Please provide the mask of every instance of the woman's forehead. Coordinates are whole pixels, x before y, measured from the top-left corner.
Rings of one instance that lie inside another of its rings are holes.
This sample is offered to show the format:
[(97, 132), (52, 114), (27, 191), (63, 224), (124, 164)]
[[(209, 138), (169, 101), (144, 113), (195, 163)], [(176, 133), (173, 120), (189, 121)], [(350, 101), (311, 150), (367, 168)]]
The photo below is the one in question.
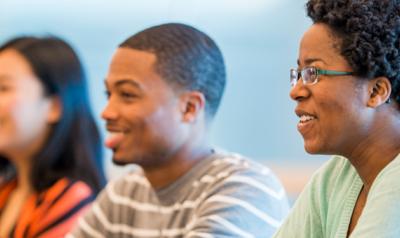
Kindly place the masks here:
[(314, 64), (318, 63), (324, 66), (332, 66), (339, 62), (346, 62), (345, 58), (341, 55), (336, 47), (337, 41), (332, 35), (329, 29), (329, 27), (323, 24), (314, 24), (305, 32), (301, 40), (299, 51), (299, 55), (298, 62), (299, 66), (305, 66)]

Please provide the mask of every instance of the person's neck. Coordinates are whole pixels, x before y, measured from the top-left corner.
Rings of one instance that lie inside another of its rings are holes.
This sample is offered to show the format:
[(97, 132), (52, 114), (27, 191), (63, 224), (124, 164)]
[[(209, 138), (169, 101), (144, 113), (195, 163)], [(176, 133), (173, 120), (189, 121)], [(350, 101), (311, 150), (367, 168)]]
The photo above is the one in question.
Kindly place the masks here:
[(349, 154), (345, 155), (350, 161), (355, 168), (363, 182), (365, 191), (368, 193), (375, 179), (382, 170), (392, 161), (393, 161), (400, 152), (400, 142), (399, 138), (400, 132), (400, 125), (395, 126), (383, 126), (372, 133), (357, 145)]
[(211, 155), (214, 152), (210, 146), (203, 145), (205, 146), (187, 149), (182, 149), (173, 155), (167, 160), (168, 162), (159, 167), (153, 168), (143, 168), (145, 175), (154, 189), (160, 189), (166, 187), (176, 181), (180, 177), (187, 173), (195, 164)]
[(14, 157), (12, 161), (14, 164), (16, 170), (17, 182), (15, 189), (11, 192), (7, 198), (7, 202), (3, 208), (0, 218), (0, 237), (8, 237), (12, 229), (18, 221), (18, 217), (20, 213), (23, 213), (23, 209), (25, 201), (30, 197), (34, 190), (33, 186), (30, 180), (31, 162), (32, 160), (29, 158), (16, 158)]
[(24, 153), (8, 153), (5, 155), (13, 165), (15, 169), (15, 175), (17, 183), (17, 185), (16, 190), (19, 191), (24, 192), (22, 191), (31, 192), (33, 189), (33, 185), (31, 179), (32, 162), (32, 158), (26, 154)]
[(31, 168), (32, 166), (31, 159), (27, 158), (21, 159), (23, 158), (18, 158), (20, 159), (15, 160), (14, 164), (16, 169), (17, 181), (17, 188), (15, 188), (19, 191), (24, 191), (30, 193), (33, 189), (33, 185), (31, 179)]

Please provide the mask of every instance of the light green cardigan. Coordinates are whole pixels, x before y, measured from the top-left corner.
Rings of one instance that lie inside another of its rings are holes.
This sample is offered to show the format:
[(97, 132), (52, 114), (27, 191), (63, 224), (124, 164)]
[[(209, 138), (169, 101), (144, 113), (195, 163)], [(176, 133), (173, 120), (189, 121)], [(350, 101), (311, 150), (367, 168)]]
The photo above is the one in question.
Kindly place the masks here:
[[(276, 238), (345, 238), (346, 236), (351, 217), (357, 198), (362, 187), (362, 182), (355, 169), (345, 157), (335, 156), (321, 168), (314, 175), (309, 183), (299, 197), (287, 219), (273, 237)], [(400, 154), (395, 159), (382, 170), (374, 181), (369, 193), (365, 206), (356, 226), (349, 238), (400, 238)]]

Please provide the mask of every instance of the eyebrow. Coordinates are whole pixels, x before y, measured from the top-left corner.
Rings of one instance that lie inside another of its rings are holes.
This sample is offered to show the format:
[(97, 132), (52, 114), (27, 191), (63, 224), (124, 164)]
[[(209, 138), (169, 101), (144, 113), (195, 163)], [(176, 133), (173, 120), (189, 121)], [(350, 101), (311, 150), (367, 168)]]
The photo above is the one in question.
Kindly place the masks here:
[[(125, 84), (128, 84), (133, 86), (139, 89), (143, 88), (141, 86), (141, 85), (132, 79), (121, 79), (117, 80), (114, 84), (115, 87), (117, 87), (121, 86)], [(108, 85), (106, 80), (104, 80), (105, 86), (107, 87)]]
[[(325, 63), (325, 61), (320, 58), (310, 58), (306, 59), (304, 63), (306, 64), (304, 65), (309, 65), (315, 62), (319, 62), (318, 61)], [(300, 61), (298, 58), (297, 63), (298, 67), (300, 65)]]

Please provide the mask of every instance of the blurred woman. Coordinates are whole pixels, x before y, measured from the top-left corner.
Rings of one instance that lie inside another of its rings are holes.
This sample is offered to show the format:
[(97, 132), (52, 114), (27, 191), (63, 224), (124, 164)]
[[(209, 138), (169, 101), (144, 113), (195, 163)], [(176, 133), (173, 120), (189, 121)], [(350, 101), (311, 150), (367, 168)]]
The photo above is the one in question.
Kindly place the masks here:
[(99, 133), (90, 109), (87, 88), (87, 84), (82, 66), (77, 56), (71, 47), (61, 39), (50, 37), (44, 38), (22, 37), (11, 40), (0, 47), (0, 170), (2, 180), (0, 186), (0, 237), (62, 237), (73, 225), (78, 217), (89, 205), (105, 182), (101, 164), (102, 154)]
[(336, 155), (315, 174), (296, 202), (291, 214), (274, 237), (319, 238), (335, 237), (370, 238), (400, 237), (400, 74), (400, 1), (390, 0), (309, 0), (307, 4), (307, 12), (314, 24), (304, 33), (300, 45), (297, 69), (291, 70), (291, 98), (298, 103), (295, 111), (299, 118), (297, 127), (303, 138), (306, 151), (312, 154), (329, 154)]

